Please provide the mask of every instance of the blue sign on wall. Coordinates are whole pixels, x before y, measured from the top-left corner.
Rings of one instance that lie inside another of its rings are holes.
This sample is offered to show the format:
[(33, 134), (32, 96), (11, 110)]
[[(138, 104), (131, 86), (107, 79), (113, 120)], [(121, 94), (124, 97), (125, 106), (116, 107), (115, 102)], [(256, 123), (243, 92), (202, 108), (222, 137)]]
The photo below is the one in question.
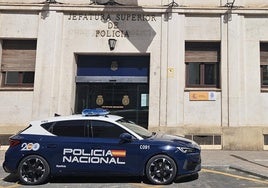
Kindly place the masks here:
[(149, 64), (150, 60), (149, 56), (104, 56), (106, 55), (100, 56), (101, 55), (95, 56), (83, 55), (79, 55), (77, 65), (77, 76), (126, 76), (137, 77), (141, 76), (144, 77), (148, 77), (149, 71)]

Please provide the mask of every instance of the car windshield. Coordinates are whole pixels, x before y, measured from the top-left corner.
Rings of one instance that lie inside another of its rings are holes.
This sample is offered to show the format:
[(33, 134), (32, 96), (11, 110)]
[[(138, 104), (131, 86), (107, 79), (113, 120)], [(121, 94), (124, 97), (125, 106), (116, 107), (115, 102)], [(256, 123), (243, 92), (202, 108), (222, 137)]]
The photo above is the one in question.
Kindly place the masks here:
[(138, 125), (133, 122), (123, 118), (118, 120), (117, 121), (117, 122), (134, 132), (143, 138), (148, 138), (152, 136), (153, 134), (153, 133), (142, 127)]

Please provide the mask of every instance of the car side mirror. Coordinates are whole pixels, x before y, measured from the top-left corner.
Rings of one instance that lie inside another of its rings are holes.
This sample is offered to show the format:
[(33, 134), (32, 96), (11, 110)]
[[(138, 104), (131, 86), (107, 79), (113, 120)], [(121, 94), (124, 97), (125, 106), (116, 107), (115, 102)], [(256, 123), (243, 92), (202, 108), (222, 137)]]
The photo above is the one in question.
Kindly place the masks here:
[(122, 133), (120, 136), (121, 141), (126, 142), (131, 142), (133, 138), (132, 135), (131, 135), (128, 133)]

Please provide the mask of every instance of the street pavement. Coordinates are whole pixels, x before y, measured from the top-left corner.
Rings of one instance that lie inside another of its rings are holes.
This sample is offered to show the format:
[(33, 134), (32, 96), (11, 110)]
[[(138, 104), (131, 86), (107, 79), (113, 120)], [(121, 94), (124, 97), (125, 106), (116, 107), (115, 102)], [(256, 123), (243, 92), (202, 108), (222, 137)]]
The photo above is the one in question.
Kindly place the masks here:
[(202, 150), (202, 166), (203, 168), (224, 167), (228, 167), (232, 169), (250, 174), (268, 180), (268, 151), (236, 151), (216, 150)]
[[(203, 169), (210, 168), (229, 168), (233, 169), (253, 175), (268, 180), (268, 151), (236, 151), (216, 150), (202, 150), (202, 167)], [(0, 163), (1, 167), (3, 162), (5, 150), (2, 148), (0, 148)]]

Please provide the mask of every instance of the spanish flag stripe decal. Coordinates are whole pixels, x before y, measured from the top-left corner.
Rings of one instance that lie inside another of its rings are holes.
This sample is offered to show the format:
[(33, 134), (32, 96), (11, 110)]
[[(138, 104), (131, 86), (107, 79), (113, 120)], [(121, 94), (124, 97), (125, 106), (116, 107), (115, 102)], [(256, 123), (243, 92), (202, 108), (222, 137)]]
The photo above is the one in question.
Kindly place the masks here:
[(111, 150), (113, 157), (126, 157), (126, 150)]

